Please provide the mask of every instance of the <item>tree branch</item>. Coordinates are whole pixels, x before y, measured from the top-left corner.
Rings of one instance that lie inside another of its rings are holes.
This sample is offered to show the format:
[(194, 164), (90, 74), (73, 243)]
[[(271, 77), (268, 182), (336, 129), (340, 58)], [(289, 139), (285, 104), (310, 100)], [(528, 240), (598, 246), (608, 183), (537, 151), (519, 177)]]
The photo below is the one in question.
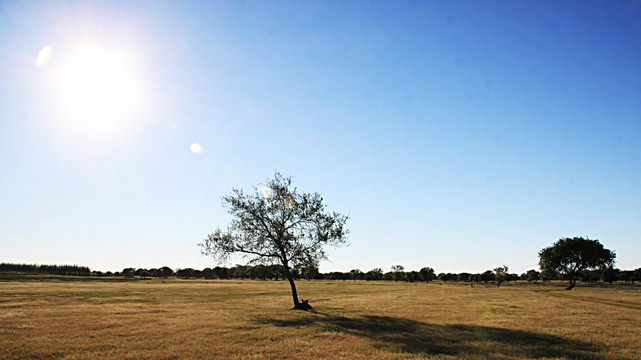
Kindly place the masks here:
[(239, 246), (235, 246), (234, 251), (243, 253), (248, 254), (256, 255), (260, 257), (270, 257), (281, 258), (281, 256), (277, 254), (270, 253), (266, 254), (251, 250), (245, 249), (244, 248)]

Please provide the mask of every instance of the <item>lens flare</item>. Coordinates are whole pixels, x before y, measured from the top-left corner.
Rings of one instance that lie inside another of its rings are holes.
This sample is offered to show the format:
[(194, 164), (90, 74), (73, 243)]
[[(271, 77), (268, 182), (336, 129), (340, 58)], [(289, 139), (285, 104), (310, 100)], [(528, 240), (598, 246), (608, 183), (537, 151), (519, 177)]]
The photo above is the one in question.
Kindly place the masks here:
[(193, 153), (198, 154), (202, 154), (204, 151), (203, 147), (198, 143), (192, 143), (190, 147), (190, 149)]
[(41, 67), (45, 65), (50, 59), (53, 52), (53, 48), (49, 45), (47, 45), (42, 48), (37, 57), (36, 61), (37, 65)]

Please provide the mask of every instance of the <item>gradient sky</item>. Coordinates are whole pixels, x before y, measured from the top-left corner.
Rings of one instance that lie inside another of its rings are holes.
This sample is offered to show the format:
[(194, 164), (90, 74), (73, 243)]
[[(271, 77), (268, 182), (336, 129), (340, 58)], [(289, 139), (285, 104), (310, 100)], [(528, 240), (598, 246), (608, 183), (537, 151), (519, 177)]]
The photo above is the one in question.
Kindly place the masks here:
[[(299, 190), (322, 193), (329, 210), (350, 214), (350, 247), (330, 251), (330, 262), (321, 263), (321, 271), (382, 268), (401, 263), (408, 271), (430, 266), (438, 272), (479, 272), (505, 264), (516, 274), (538, 267), (537, 252), (562, 237), (589, 236), (617, 252), (617, 266), (623, 269), (641, 268), (641, 3), (634, 1), (202, 1), (107, 1), (2, 1), (0, 13), (0, 262), (77, 264), (104, 271), (135, 267), (208, 267), (213, 261), (201, 255), (196, 244), (217, 227), (225, 227), (229, 219), (219, 199), (235, 187), (247, 189), (278, 172), (292, 176)], [(136, 105), (118, 119), (96, 120), (112, 113), (106, 110), (71, 119), (60, 106), (58, 73), (88, 47), (110, 48), (127, 59), (131, 71), (122, 91), (136, 89)], [(40, 67), (35, 60), (46, 45), (53, 49), (48, 62)], [(189, 149), (195, 142), (203, 147), (198, 154)]]

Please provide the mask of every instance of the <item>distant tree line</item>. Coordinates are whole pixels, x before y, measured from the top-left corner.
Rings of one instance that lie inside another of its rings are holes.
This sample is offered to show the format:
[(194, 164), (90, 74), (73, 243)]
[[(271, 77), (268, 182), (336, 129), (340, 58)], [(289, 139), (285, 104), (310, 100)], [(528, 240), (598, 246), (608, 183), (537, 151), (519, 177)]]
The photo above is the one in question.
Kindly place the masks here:
[[(436, 273), (431, 267), (425, 267), (417, 271), (406, 271), (402, 265), (393, 265), (389, 271), (385, 272), (380, 268), (375, 268), (365, 272), (359, 269), (354, 269), (347, 272), (334, 271), (321, 274), (317, 267), (298, 267), (291, 270), (292, 276), (297, 280), (349, 280), (411, 282), (430, 282), (438, 280), (444, 283), (453, 282), (475, 284), (493, 284), (509, 283), (513, 281), (526, 281), (530, 283), (545, 282), (553, 280), (568, 280), (568, 275), (542, 272), (532, 269), (521, 274), (509, 273), (508, 268), (504, 266), (480, 273)], [(232, 267), (209, 267), (201, 270), (190, 268), (173, 269), (167, 266), (147, 269), (128, 267), (119, 272), (111, 272), (91, 271), (88, 267), (72, 265), (45, 265), (0, 263), (0, 272), (6, 272), (29, 274), (51, 274), (71, 276), (120, 277), (144, 279), (155, 278), (210, 279), (243, 279), (266, 280), (281, 280), (286, 279), (286, 273), (282, 265), (236, 265)], [(634, 270), (621, 270), (617, 268), (608, 268), (601, 270), (585, 270), (580, 273), (578, 279), (584, 283), (593, 283), (601, 281), (611, 283), (618, 281), (633, 283), (637, 281), (641, 282), (641, 268)]]
[[(291, 270), (292, 276), (297, 280), (350, 280), (412, 282), (430, 282), (438, 280), (444, 283), (453, 282), (463, 282), (473, 284), (508, 283), (514, 281), (526, 281), (530, 283), (545, 282), (553, 280), (567, 280), (567, 276), (556, 273), (543, 273), (533, 269), (527, 271), (521, 274), (509, 273), (507, 266), (500, 267), (480, 273), (436, 273), (431, 267), (425, 267), (417, 271), (406, 271), (402, 265), (393, 265), (389, 271), (385, 272), (380, 268), (375, 268), (365, 272), (359, 269), (354, 269), (347, 272), (341, 272), (337, 271), (322, 273), (315, 267), (299, 267)], [(168, 267), (145, 269), (126, 268), (120, 272), (110, 273), (93, 272), (93, 276), (122, 276), (132, 278), (164, 278), (199, 279), (243, 279), (266, 280), (281, 280), (286, 279), (286, 273), (282, 265), (238, 265), (231, 267), (222, 267), (206, 268), (201, 270), (190, 268), (183, 268), (174, 270)], [(641, 268), (634, 270), (624, 270), (608, 268), (604, 270), (586, 270), (581, 273), (579, 279), (584, 283), (624, 281), (633, 283), (637, 281), (641, 282)]]
[(0, 263), (0, 272), (8, 272), (30, 274), (50, 274), (70, 276), (91, 276), (92, 274), (91, 270), (86, 266), (68, 265), (47, 265)]

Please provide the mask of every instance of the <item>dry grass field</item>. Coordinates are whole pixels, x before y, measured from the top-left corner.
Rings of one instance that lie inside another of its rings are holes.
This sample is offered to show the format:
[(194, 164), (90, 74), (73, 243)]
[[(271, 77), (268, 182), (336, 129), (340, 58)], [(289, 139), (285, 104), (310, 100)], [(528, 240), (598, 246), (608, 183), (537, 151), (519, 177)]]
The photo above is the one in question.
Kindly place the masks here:
[(562, 290), (562, 285), (509, 285), (501, 287), (428, 284), (420, 283), (299, 281), (300, 294), (314, 306), (314, 312), (291, 311), (289, 285), (285, 282), (261, 281), (201, 281), (161, 280), (120, 282), (48, 281), (0, 281), (0, 358), (5, 359), (641, 359), (641, 289), (633, 286), (603, 287), (580, 287), (570, 292)]

